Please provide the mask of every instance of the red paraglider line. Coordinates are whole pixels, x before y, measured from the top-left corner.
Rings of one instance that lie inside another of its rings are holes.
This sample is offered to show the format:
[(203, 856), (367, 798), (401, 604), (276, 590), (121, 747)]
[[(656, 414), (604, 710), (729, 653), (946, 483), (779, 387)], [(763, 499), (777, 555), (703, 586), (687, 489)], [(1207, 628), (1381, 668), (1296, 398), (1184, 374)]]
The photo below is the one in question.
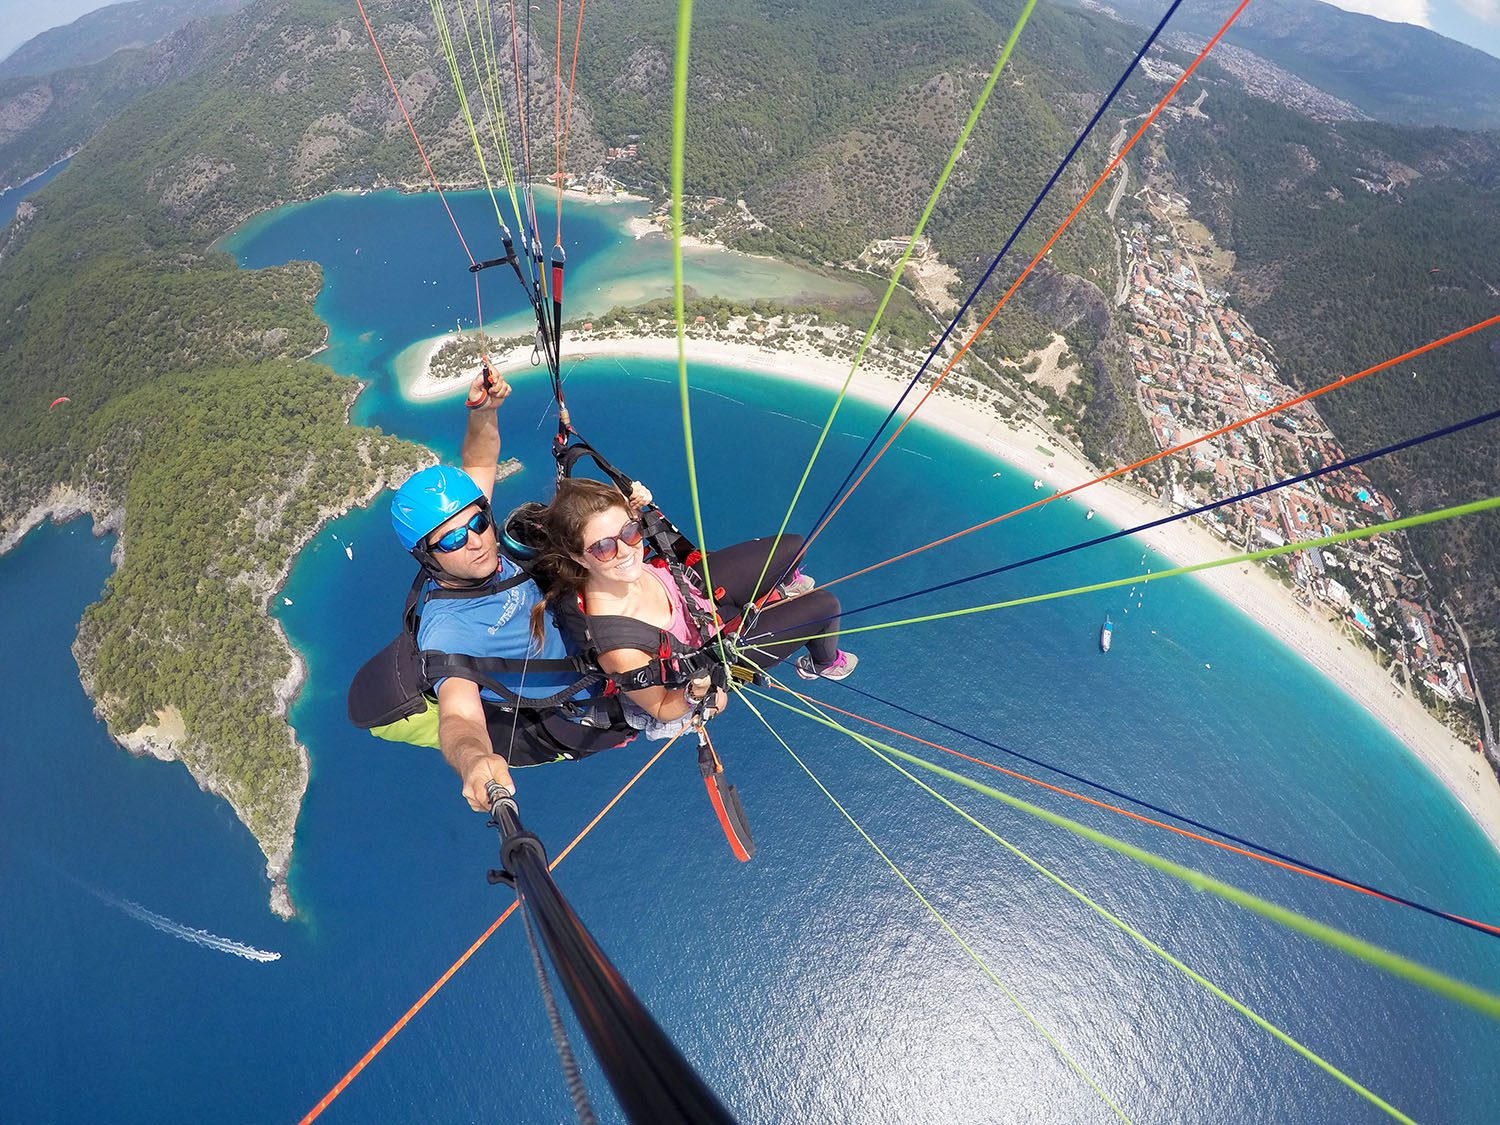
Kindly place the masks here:
[[(471, 267), (476, 266), (476, 260), (470, 250), (423, 147), (414, 125), (389, 69), (361, 0), (355, 0), (371, 43), (397, 104), (406, 123), (432, 183), (448, 216)], [(484, 322), (478, 273), (474, 273), (477, 322), (480, 330), (481, 355), (487, 367), (489, 358), (484, 348)]]

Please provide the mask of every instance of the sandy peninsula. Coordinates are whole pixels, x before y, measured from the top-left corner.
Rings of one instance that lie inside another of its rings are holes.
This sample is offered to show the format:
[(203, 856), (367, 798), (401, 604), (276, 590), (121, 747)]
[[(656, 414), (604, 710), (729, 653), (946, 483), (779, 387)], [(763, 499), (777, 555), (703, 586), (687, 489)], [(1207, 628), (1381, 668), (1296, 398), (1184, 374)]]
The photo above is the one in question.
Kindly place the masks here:
[[(1476, 750), (1458, 738), (1393, 681), (1364, 647), (1346, 636), (1338, 623), (1319, 610), (1304, 608), (1283, 585), (1259, 566), (1230, 566), (1194, 575), (1302, 656), (1397, 737), (1460, 802), (1500, 852), (1500, 783)], [(1041, 497), (1085, 483), (1099, 474), (1049, 432), (1036, 425), (977, 417), (972, 403), (944, 397), (940, 391), (922, 407), (920, 419), (1007, 462), (1013, 468), (1042, 483)], [(768, 348), (753, 343), (691, 337), (687, 343), (689, 362), (721, 365), (838, 390), (848, 376), (849, 362), (803, 346)], [(1093, 508), (1102, 519), (1120, 527), (1136, 526), (1173, 513), (1152, 497), (1118, 481), (1106, 481), (1076, 493), (1075, 502)], [(1180, 565), (1211, 561), (1238, 553), (1194, 521), (1179, 521), (1137, 536), (1144, 544)], [(570, 361), (603, 355), (676, 360), (677, 341), (668, 337), (600, 338), (583, 333), (570, 335), (567, 352)], [(874, 356), (861, 365), (849, 393), (889, 409), (909, 380), (913, 367), (896, 370)], [(439, 337), (412, 351), (405, 393), (412, 400), (465, 393), (468, 380), (436, 380), (425, 373), (431, 358), (450, 337)], [(530, 345), (491, 359), (504, 371), (532, 371)], [(1045, 457), (1037, 448), (1040, 443), (1055, 452)]]
[[(625, 220), (624, 230), (637, 240), (649, 237), (669, 238), (660, 219), (655, 214), (631, 216)], [(728, 249), (725, 245), (685, 233), (680, 236), (680, 243), (684, 250), (714, 251), (728, 253)]]

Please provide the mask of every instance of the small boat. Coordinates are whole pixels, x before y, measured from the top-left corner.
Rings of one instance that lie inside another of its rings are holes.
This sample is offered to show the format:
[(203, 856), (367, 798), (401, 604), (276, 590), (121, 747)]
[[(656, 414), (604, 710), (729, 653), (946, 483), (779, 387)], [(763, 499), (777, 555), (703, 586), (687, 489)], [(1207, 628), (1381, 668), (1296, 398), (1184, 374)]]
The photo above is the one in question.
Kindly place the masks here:
[(293, 601), (289, 598), (283, 597), (283, 601), (284, 605), (289, 606), (293, 605)]
[(1101, 629), (1100, 638), (1100, 647), (1102, 652), (1109, 653), (1111, 645), (1113, 625), (1108, 616), (1107, 617)]
[(354, 556), (352, 546), (352, 544), (345, 546), (345, 552), (348, 558), (352, 561)]
[(1091, 508), (1086, 511), (1086, 520), (1092, 520), (1095, 515), (1095, 510)]
[(1043, 481), (1039, 478), (1033, 480), (1033, 490), (1040, 490), (1043, 486)]

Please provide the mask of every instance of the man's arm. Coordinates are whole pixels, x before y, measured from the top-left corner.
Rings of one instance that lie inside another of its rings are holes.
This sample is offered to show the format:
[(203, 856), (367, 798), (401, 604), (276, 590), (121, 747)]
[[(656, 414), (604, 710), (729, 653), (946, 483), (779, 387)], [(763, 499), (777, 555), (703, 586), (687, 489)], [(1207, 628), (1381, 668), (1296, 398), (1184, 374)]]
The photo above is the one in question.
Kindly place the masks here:
[(478, 686), (470, 681), (451, 676), (440, 684), (437, 691), (439, 710), (439, 742), (444, 758), (462, 780), (464, 797), (474, 811), (488, 812), (490, 807), (486, 791), (487, 782), (493, 780), (514, 793), (515, 785), (505, 760), (493, 752)]
[(467, 425), (461, 449), (461, 466), (485, 496), (489, 496), (494, 488), (501, 445), (497, 417), (498, 407), (510, 393), (511, 388), (501, 375), (495, 374), (486, 366), (472, 383), (466, 403), (469, 404)]

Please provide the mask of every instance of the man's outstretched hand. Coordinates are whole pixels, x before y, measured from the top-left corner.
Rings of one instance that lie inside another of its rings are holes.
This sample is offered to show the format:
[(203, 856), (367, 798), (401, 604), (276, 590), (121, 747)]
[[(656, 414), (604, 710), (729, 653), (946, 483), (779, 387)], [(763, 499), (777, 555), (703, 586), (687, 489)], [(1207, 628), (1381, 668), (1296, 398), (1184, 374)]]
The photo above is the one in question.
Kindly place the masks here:
[(493, 753), (488, 753), (474, 758), (462, 772), (464, 797), (473, 811), (489, 813), (491, 806), (487, 791), (488, 784), (493, 780), (510, 792), (515, 793), (515, 785), (507, 764), (503, 758)]
[(472, 410), (496, 410), (511, 392), (511, 387), (502, 375), (493, 372), (486, 363), (472, 381), (465, 404)]

